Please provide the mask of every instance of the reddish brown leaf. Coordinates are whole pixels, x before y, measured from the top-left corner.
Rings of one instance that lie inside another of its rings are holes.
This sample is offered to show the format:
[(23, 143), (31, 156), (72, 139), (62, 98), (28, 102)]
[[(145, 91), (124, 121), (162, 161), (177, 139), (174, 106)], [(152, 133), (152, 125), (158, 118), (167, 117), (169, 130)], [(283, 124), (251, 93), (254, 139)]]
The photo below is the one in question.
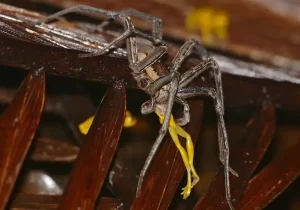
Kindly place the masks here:
[(31, 155), (31, 159), (35, 161), (39, 161), (60, 162), (73, 162), (76, 158), (80, 149), (76, 146), (72, 145), (71, 144), (47, 138), (38, 138), (34, 144), (34, 148)]
[(32, 141), (39, 123), (44, 103), (45, 85), (45, 75), (44, 70), (40, 69), (35, 71), (31, 71), (20, 87), (12, 103), (2, 116), (0, 122), (0, 137), (1, 141), (0, 152), (0, 196), (1, 200), (0, 205), (0, 209), (4, 209), (12, 191), (25, 157)]
[(54, 210), (58, 209), (58, 206), (61, 199), (61, 195), (41, 195), (35, 194), (37, 195), (31, 194), (18, 194), (16, 195), (15, 195), (10, 206), (10, 210), (36, 210), (41, 209)]
[[(0, 36), (0, 50), (2, 54), (0, 57), (0, 64), (27, 69), (31, 69), (37, 66), (44, 67), (44, 70), (49, 74), (80, 79), (84, 80), (95, 81), (107, 84), (110, 84), (116, 80), (123, 80), (126, 87), (131, 88), (137, 88), (134, 78), (132, 77), (130, 68), (126, 60), (108, 57), (109, 56), (100, 56), (89, 58), (78, 58), (79, 52), (75, 52), (71, 50), (62, 49), (46, 46), (29, 43), (3, 37)], [(252, 79), (231, 75), (224, 74), (223, 85), (226, 97), (225, 106), (232, 105), (247, 105), (260, 104), (266, 97), (270, 97), (273, 103), (285, 109), (297, 109), (300, 105), (300, 91), (297, 85), (289, 83), (280, 83), (265, 79)], [(210, 85), (214, 83), (208, 74), (204, 74), (201, 80), (200, 77), (196, 79), (198, 85)], [(249, 62), (249, 68), (252, 68), (251, 64)], [(48, 108), (54, 108), (50, 106)]]
[[(274, 133), (275, 129), (275, 115), (273, 107), (267, 107), (260, 112), (255, 118), (250, 120), (247, 126), (247, 129), (244, 136), (241, 140), (241, 145), (233, 150), (231, 157), (231, 167), (236, 170), (239, 174), (238, 178), (230, 176), (232, 198), (235, 204), (238, 201), (251, 175), (257, 166), (264, 154), (269, 145)], [(229, 209), (226, 201), (224, 187), (224, 179), (223, 166), (220, 166), (220, 170), (209, 187), (206, 193), (198, 203), (194, 209), (196, 210), (205, 209), (209, 207), (212, 209), (219, 209), (217, 210)]]
[(79, 123), (80, 124), (89, 117), (95, 114), (96, 109), (91, 100), (88, 96), (82, 95), (63, 95), (65, 96), (56, 97), (57, 103), (59, 103), (58, 110), (57, 110), (65, 120), (65, 121), (69, 127), (72, 131), (77, 143), (81, 145), (83, 137), (78, 128)]
[(100, 197), (99, 201), (96, 207), (95, 206), (95, 210), (123, 210), (124, 208), (123, 209), (123, 204), (118, 199), (109, 197)]
[(101, 189), (113, 156), (119, 140), (120, 135), (122, 130), (126, 107), (126, 99), (125, 88), (122, 84), (108, 90), (98, 110), (90, 130), (85, 139), (76, 161), (62, 200), (59, 208), (63, 210), (68, 209), (76, 209), (80, 208), (85, 210), (94, 209), (98, 195)]
[[(17, 194), (12, 201), (12, 203), (9, 209), (12, 210), (42, 210), (40, 209), (47, 210), (57, 210), (60, 202), (62, 198), (60, 195), (41, 195), (21, 194)], [(119, 210), (123, 209), (122, 204), (121, 202), (114, 198), (106, 197), (100, 197), (100, 199), (99, 203), (95, 209), (98, 210)]]
[[(171, 202), (181, 180), (186, 170), (179, 152), (168, 133), (167, 137), (162, 144), (157, 154), (152, 162), (150, 167), (147, 173), (142, 187), (140, 196), (133, 203), (130, 210), (151, 209), (168, 209)], [(191, 135), (194, 143), (198, 139), (203, 109), (203, 105), (201, 101), (197, 101), (191, 102), (192, 118), (191, 123), (187, 126), (187, 130)]]
[(0, 36), (0, 48), (2, 55), (0, 58), (0, 64), (15, 67), (26, 69), (30, 69), (39, 67), (43, 67), (47, 73), (62, 76), (92, 81), (101, 82), (107, 84), (111, 84), (117, 80), (123, 80), (125, 85), (128, 87), (136, 87), (136, 82), (132, 76), (128, 63), (125, 59), (119, 59), (107, 56), (99, 56), (88, 58), (81, 58), (78, 56), (81, 52), (52, 47), (44, 45), (25, 42)]
[(292, 183), (300, 174), (300, 140), (297, 144), (293, 146), (273, 161), (249, 182), (245, 191), (236, 209), (242, 210), (263, 209)]
[[(96, 110), (92, 102), (88, 96), (81, 94), (68, 95), (63, 94), (58, 96), (46, 96), (45, 101), (44, 110), (42, 111), (61, 115), (65, 120), (67, 124), (72, 131), (76, 141), (80, 145), (83, 137), (78, 128), (78, 125), (88, 118), (94, 114)], [(0, 103), (9, 104), (12, 100), (17, 90), (12, 88), (0, 88)], [(84, 109), (81, 108), (84, 107)]]

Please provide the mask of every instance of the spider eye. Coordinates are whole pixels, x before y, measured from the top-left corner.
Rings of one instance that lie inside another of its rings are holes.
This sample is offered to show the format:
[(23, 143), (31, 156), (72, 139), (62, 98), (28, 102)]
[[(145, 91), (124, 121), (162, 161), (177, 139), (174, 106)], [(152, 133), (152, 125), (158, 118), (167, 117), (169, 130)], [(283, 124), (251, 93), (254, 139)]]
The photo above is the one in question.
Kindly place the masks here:
[(149, 114), (153, 112), (155, 108), (155, 105), (152, 104), (151, 100), (148, 101), (142, 104), (141, 109), (141, 113), (144, 114)]
[(143, 88), (147, 87), (148, 85), (148, 80), (146, 79), (141, 79), (140, 82), (140, 87)]

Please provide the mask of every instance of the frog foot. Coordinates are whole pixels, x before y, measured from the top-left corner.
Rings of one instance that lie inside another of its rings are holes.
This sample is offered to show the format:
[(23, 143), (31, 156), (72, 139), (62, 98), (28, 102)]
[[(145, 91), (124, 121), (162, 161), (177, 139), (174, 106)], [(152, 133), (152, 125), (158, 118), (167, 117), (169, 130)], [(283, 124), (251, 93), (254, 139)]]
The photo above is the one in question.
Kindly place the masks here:
[(191, 187), (192, 188), (190, 184), (187, 184), (186, 187), (182, 188), (183, 192), (180, 194), (183, 195), (183, 199), (188, 199), (186, 198), (190, 195), (191, 191)]

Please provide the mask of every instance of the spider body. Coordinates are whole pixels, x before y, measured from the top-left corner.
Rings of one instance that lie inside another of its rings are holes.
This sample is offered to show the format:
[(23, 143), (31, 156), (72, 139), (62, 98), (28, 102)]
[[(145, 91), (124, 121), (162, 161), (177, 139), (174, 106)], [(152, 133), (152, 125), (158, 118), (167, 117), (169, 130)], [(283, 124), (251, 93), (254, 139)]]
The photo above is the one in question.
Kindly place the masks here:
[[(161, 57), (167, 52), (168, 48), (162, 39), (162, 20), (134, 9), (127, 9), (120, 12), (116, 12), (108, 11), (83, 5), (79, 5), (59, 12), (48, 17), (41, 22), (48, 22), (61, 16), (69, 13), (74, 12), (92, 15), (102, 15), (109, 19), (118, 20), (123, 24), (124, 32), (110, 43), (96, 53), (82, 55), (82, 57), (96, 56), (106, 53), (119, 42), (125, 40), (126, 42), (129, 65), (132, 70), (132, 74), (141, 89), (149, 95), (151, 99), (142, 104), (141, 111), (144, 115), (154, 112), (158, 115), (161, 126), (159, 133), (141, 172), (138, 184), (137, 197), (142, 189), (143, 179), (152, 160), (168, 130), (180, 153), (187, 171), (188, 179), (187, 184), (182, 193), (184, 200), (188, 197), (193, 186), (199, 181), (199, 177), (196, 172), (193, 165), (194, 153), (194, 147), (189, 134), (180, 126), (186, 125), (190, 120), (189, 106), (186, 99), (196, 96), (208, 96), (212, 98), (214, 102), (218, 122), (219, 156), (221, 162), (224, 166), (225, 186), (226, 199), (230, 209), (234, 209), (231, 199), (229, 176), (230, 171), (233, 175), (238, 176), (236, 172), (229, 167), (229, 144), (224, 119), (224, 110), (223, 93), (221, 75), (217, 62), (213, 59), (208, 57), (207, 51), (195, 39), (190, 39), (184, 43), (171, 63), (167, 68), (161, 61)], [(215, 81), (215, 88), (209, 87), (198, 87), (200, 86), (189, 87), (189, 85), (194, 79), (207, 70), (212, 70)], [(152, 25), (152, 34), (150, 35), (137, 30), (134, 26), (130, 16), (134, 16), (144, 20), (149, 21)], [(183, 62), (191, 54), (197, 54), (200, 60), (199, 64), (193, 67), (181, 75), (178, 70)], [(183, 106), (183, 116), (176, 120), (172, 115), (172, 108), (175, 101)], [(145, 46), (140, 46), (135, 37), (140, 37), (150, 41), (152, 45), (150, 49), (144, 50)], [(182, 148), (178, 135), (186, 139), (186, 148)], [(101, 25), (107, 25), (104, 21)]]
[[(166, 67), (162, 63), (158, 61), (158, 62), (154, 63), (146, 68), (141, 72), (137, 74), (133, 74), (133, 76), (136, 80), (139, 88), (149, 95), (152, 99), (142, 104), (141, 109), (141, 114), (149, 114), (157, 111), (165, 116), (167, 110), (167, 106), (169, 95), (170, 83), (163, 85), (165, 83), (159, 85), (159, 90), (153, 91), (154, 84), (160, 80), (168, 79), (169, 72)], [(183, 123), (175, 119), (175, 122), (182, 126), (186, 125), (189, 121), (189, 120)], [(143, 53), (138, 53), (140, 58), (145, 58), (147, 54)]]

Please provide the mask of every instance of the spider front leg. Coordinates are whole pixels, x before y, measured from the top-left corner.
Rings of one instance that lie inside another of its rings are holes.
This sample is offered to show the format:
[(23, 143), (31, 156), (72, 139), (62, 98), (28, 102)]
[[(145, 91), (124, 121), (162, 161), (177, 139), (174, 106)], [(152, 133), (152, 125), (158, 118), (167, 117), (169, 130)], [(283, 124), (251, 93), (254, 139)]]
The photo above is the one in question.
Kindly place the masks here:
[[(199, 44), (195, 39), (190, 39), (183, 44), (176, 55), (173, 59), (172, 63), (170, 64), (169, 69), (170, 72), (177, 71), (181, 66), (183, 61), (195, 50), (195, 53), (202, 59), (206, 59), (207, 57), (207, 53), (206, 49)], [(187, 124), (190, 120), (189, 106), (186, 101), (178, 97), (177, 96), (176, 101), (181, 104), (182, 104), (184, 108), (183, 113), (183, 117), (179, 119), (176, 119), (176, 121), (179, 125), (183, 126)], [(182, 75), (181, 74), (180, 84), (178, 85), (181, 85), (183, 79), (181, 79), (186, 77), (186, 73)], [(179, 90), (180, 88), (182, 86), (179, 86)]]
[(147, 14), (135, 9), (131, 8), (128, 8), (121, 11), (119, 12), (121, 13), (132, 16), (135, 16), (143, 20), (146, 20), (151, 22), (152, 26), (152, 36), (158, 39), (162, 39), (162, 21), (160, 18), (153, 16)]
[[(56, 19), (67, 14), (72, 13), (78, 13), (88, 15), (101, 15), (107, 18), (115, 20), (116, 19), (120, 20), (123, 24), (124, 30), (123, 34), (122, 34), (96, 53), (84, 54), (83, 53), (82, 57), (86, 57), (97, 56), (106, 53), (109, 49), (113, 47), (118, 43), (126, 39), (126, 42), (128, 54), (128, 58), (131, 69), (135, 72), (138, 73), (159, 59), (167, 50), (167, 48), (161, 38), (161, 22), (158, 18), (154, 20), (153, 17), (153, 35), (149, 35), (140, 31), (136, 30), (132, 22), (131, 18), (124, 13), (130, 13), (136, 16), (138, 16), (144, 19), (151, 19), (150, 16), (147, 16), (143, 13), (133, 10), (121, 12), (117, 12), (109, 11), (84, 5), (78, 5), (73, 7), (66, 9), (51, 15), (36, 24), (46, 23)], [(141, 60), (138, 57), (137, 43), (135, 37), (135, 36), (139, 36), (152, 42), (153, 44), (158, 45), (147, 57)]]
[[(224, 114), (223, 91), (222, 87), (221, 74), (221, 73), (217, 64), (214, 59), (210, 58), (207, 59), (196, 66), (185, 72), (181, 77), (179, 90), (185, 87), (193, 80), (205, 71), (211, 68), (213, 69), (214, 73), (216, 88), (216, 93), (218, 97), (219, 101), (218, 110), (222, 117)], [(222, 130), (220, 125), (218, 125), (218, 135), (219, 153), (219, 157), (220, 161), (224, 166), (225, 164), (224, 160), (225, 158), (226, 148), (226, 144), (228, 144), (226, 128)], [(233, 175), (238, 177), (238, 175), (233, 169), (229, 167), (229, 170)], [(229, 152), (229, 147), (228, 149), (228, 154)]]
[[(186, 41), (179, 50), (177, 54), (169, 67), (170, 72), (178, 70), (182, 63), (188, 56), (194, 52), (199, 55), (200, 59), (206, 59), (198, 65), (181, 75), (180, 83), (178, 88), (180, 89), (188, 85), (188, 84), (202, 73), (210, 68), (212, 68), (214, 72), (215, 81), (217, 94), (220, 100), (220, 112), (222, 112), (222, 116), (224, 114), (223, 91), (222, 86), (221, 73), (217, 64), (213, 59), (207, 57), (207, 51), (199, 44), (197, 40), (193, 39), (189, 39), (191, 40)], [(227, 149), (225, 144), (228, 144), (227, 140), (224, 135), (227, 135), (226, 130), (222, 131), (218, 125), (218, 131), (219, 139), (218, 137), (219, 149), (219, 153), (220, 161), (225, 165), (224, 158), (225, 160), (225, 154)], [(230, 168), (229, 170), (233, 175), (238, 176), (238, 175), (234, 170)], [(229, 147), (228, 150), (229, 152)]]
[[(224, 112), (223, 110), (220, 96), (217, 94), (216, 90), (212, 88), (198, 87), (189, 87), (185, 88), (182, 88), (178, 93), (178, 97), (185, 98), (189, 98), (197, 96), (208, 96), (212, 98), (214, 102), (215, 106), (216, 114), (217, 114), (218, 126), (222, 132), (224, 138), (224, 142), (221, 142), (224, 144), (224, 148), (222, 148), (224, 157), (224, 161), (223, 163), (224, 167), (225, 185), (226, 199), (229, 206), (231, 210), (235, 209), (234, 208), (231, 199), (230, 183), (229, 178), (229, 170), (230, 172), (229, 163), (229, 154), (230, 156), (229, 149), (228, 140), (224, 118), (223, 114)], [(237, 175), (237, 174), (234, 170), (230, 171), (235, 175)]]
[(138, 182), (136, 197), (138, 197), (141, 191), (141, 189), (143, 182), (144, 177), (155, 155), (165, 136), (168, 129), (171, 116), (171, 114), (176, 95), (178, 90), (180, 74), (176, 71), (171, 73), (172, 80), (169, 87), (169, 96), (167, 104), (167, 108), (166, 110), (164, 119), (161, 128), (160, 128), (158, 137), (157, 137), (155, 142), (151, 149), (149, 154), (141, 171)]
[[(169, 67), (170, 71), (176, 70), (180, 67), (182, 63), (193, 51), (198, 54), (203, 61), (198, 65), (194, 67), (182, 75), (181, 76), (180, 84), (179, 89), (180, 91), (177, 95), (179, 98), (184, 96), (184, 88), (194, 79), (207, 69), (212, 68), (214, 72), (214, 76), (216, 87), (214, 91), (207, 92), (195, 91), (200, 94), (205, 95), (204, 93), (212, 97), (213, 93), (215, 104), (216, 110), (218, 118), (218, 132), (219, 154), (220, 160), (224, 166), (225, 185), (226, 191), (226, 198), (229, 205), (231, 209), (234, 209), (231, 202), (231, 198), (229, 176), (229, 170), (233, 175), (238, 176), (238, 175), (234, 170), (229, 167), (229, 146), (228, 139), (223, 116), (224, 112), (223, 91), (222, 87), (221, 72), (216, 62), (212, 59), (207, 57), (207, 52), (196, 40), (192, 39), (185, 42), (183, 46), (182, 46)], [(186, 95), (188, 99), (188, 95), (193, 91), (191, 91)]]

